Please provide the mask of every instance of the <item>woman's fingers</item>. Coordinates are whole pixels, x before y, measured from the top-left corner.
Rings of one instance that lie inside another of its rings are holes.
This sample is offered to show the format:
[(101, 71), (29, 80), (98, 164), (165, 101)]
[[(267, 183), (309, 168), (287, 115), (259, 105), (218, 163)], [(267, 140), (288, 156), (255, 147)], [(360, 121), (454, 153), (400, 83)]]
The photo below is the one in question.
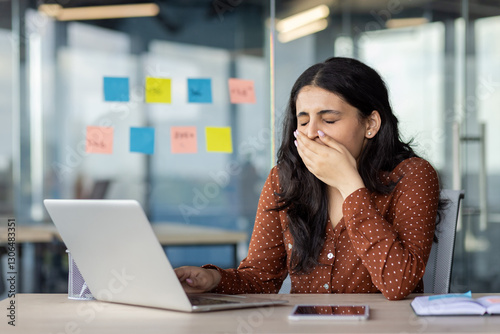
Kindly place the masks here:
[(206, 280), (202, 280), (203, 274), (200, 270), (204, 270), (206, 269), (195, 267), (182, 267), (174, 269), (178, 278), (186, 292), (205, 292), (207, 287)]
[(298, 132), (295, 133), (298, 153), (308, 170), (324, 183), (341, 191), (342, 194), (351, 192), (352, 188), (364, 186), (356, 166), (356, 161), (346, 147), (338, 142), (333, 138), (318, 131), (318, 137), (320, 142), (309, 138), (305, 135)]
[(186, 292), (197, 293), (209, 291), (215, 288), (218, 284), (220, 280), (220, 275), (217, 270), (209, 269), (205, 269), (200, 267), (190, 266), (175, 268), (174, 270), (178, 278)]
[(318, 134), (320, 139), (322, 143), (329, 147), (334, 149), (339, 152), (345, 152), (346, 150), (345, 146), (342, 145), (334, 139), (332, 137), (328, 136), (325, 134), (320, 130), (318, 130)]

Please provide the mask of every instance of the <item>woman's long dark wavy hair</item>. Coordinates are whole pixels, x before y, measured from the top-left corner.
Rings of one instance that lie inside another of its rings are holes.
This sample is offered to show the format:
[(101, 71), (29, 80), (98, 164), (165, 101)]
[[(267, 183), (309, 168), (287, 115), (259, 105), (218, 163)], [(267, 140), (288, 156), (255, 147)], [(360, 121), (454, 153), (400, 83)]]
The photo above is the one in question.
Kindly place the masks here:
[(324, 243), (326, 225), (328, 220), (328, 197), (326, 185), (312, 174), (305, 166), (296, 149), (293, 133), (297, 128), (296, 105), (297, 96), (304, 86), (314, 86), (322, 88), (335, 94), (354, 107), (358, 109), (360, 120), (368, 118), (375, 109), (380, 114), (381, 124), (379, 131), (374, 137), (368, 140), (358, 160), (358, 171), (367, 189), (372, 192), (387, 194), (394, 189), (395, 183), (389, 184), (379, 179), (383, 171), (391, 172), (402, 160), (418, 156), (409, 145), (401, 140), (398, 129), (398, 121), (393, 112), (389, 101), (387, 89), (383, 80), (375, 70), (357, 60), (349, 58), (334, 57), (308, 68), (297, 80), (292, 88), (286, 112), (281, 146), (278, 152), (278, 170), (281, 188), (279, 204), (276, 210), (288, 209), (289, 228), (294, 240), (294, 245), (290, 262), (291, 270), (296, 273), (308, 272), (318, 264), (317, 260)]

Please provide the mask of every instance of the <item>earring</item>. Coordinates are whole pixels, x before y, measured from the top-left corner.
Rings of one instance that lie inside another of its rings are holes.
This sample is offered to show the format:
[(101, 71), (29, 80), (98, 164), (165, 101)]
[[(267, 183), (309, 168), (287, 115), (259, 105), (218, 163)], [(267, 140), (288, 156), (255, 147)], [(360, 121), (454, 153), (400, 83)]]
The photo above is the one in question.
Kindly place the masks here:
[(371, 136), (371, 132), (368, 132), (367, 135), (370, 136)]

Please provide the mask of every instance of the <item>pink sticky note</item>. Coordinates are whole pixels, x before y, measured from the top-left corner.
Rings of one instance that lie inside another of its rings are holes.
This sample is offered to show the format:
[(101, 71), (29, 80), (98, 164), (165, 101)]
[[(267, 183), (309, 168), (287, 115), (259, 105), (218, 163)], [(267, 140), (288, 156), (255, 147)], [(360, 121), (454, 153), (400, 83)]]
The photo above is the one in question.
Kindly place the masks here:
[(195, 126), (189, 126), (187, 127), (171, 127), (171, 153), (197, 153), (197, 132)]
[(229, 85), (230, 100), (232, 104), (252, 103), (252, 104), (256, 103), (255, 93), (254, 86), (254, 80), (245, 80), (233, 78), (230, 78), (228, 83)]
[(111, 127), (87, 126), (86, 147), (86, 152), (89, 153), (112, 154), (113, 148), (113, 135), (114, 129)]

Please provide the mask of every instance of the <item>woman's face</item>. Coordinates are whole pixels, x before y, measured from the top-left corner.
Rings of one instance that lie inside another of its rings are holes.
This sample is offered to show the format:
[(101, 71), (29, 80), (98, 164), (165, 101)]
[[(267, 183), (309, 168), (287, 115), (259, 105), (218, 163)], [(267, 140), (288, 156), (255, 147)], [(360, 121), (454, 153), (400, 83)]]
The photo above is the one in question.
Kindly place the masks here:
[(369, 119), (364, 120), (360, 119), (358, 110), (343, 100), (335, 94), (319, 87), (309, 85), (302, 88), (297, 97), (296, 105), (297, 127), (298, 131), (319, 143), (322, 143), (318, 134), (318, 130), (320, 130), (346, 147), (357, 161), (365, 144), (369, 126)]

